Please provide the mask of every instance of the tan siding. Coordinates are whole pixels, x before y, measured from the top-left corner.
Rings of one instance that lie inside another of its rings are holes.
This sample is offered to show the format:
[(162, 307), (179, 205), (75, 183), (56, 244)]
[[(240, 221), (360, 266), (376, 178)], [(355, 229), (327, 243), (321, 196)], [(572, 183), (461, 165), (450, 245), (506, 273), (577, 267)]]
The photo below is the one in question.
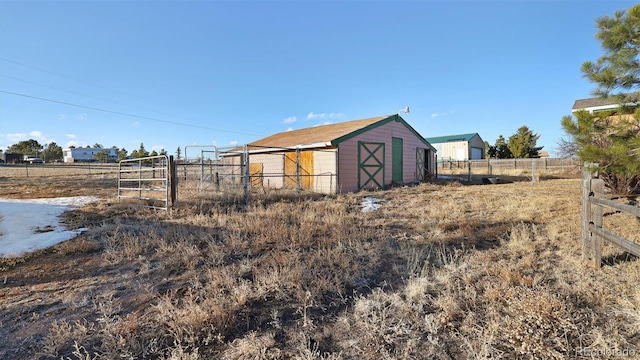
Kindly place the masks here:
[[(250, 154), (249, 161), (251, 164), (260, 163), (263, 165), (263, 176), (262, 185), (266, 187), (272, 187), (279, 188), (283, 186), (283, 174), (284, 168), (283, 153), (271, 153), (269, 154)], [(254, 185), (255, 181), (251, 181)]]
[(468, 147), (468, 142), (464, 141), (455, 141), (451, 142), (441, 143), (441, 149), (438, 153), (438, 158), (446, 161), (451, 160), (457, 160), (457, 149), (461, 148), (465, 149), (465, 154), (466, 154), (465, 158), (468, 159), (470, 150)]
[(315, 191), (323, 193), (331, 193), (335, 192), (337, 179), (336, 172), (336, 150), (325, 150), (321, 151), (314, 151), (314, 174), (316, 175), (315, 182)]

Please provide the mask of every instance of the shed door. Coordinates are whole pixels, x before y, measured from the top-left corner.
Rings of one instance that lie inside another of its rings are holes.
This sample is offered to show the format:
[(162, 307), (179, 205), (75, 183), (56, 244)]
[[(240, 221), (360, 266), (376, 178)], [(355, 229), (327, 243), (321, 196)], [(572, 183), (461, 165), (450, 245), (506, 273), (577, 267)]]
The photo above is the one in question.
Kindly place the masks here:
[(263, 163), (250, 163), (249, 166), (249, 171), (250, 181), (251, 185), (256, 186), (263, 186), (263, 167), (264, 169)]
[(394, 137), (392, 140), (392, 181), (398, 183), (403, 183), (403, 139)]
[(425, 180), (425, 176), (427, 167), (426, 162), (426, 156), (427, 150), (423, 148), (416, 148), (416, 181), (421, 181)]
[(313, 151), (300, 151), (300, 160), (298, 165), (296, 152), (289, 152), (285, 153), (284, 161), (285, 185), (293, 188), (297, 188), (299, 179), (301, 189), (306, 189), (308, 190), (313, 189), (313, 174), (314, 164)]
[(358, 189), (367, 188), (382, 188), (384, 184), (385, 166), (385, 143), (378, 143), (358, 142)]
[(471, 150), (471, 159), (474, 160), (482, 159), (483, 157), (483, 149), (481, 148), (472, 147)]

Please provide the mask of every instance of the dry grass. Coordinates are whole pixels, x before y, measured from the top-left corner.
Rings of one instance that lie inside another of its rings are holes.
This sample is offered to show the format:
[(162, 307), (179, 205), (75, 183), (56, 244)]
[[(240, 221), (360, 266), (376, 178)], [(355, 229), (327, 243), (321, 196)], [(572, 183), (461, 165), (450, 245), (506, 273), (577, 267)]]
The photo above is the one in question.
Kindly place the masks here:
[[(18, 259), (0, 261), (0, 275), (9, 279), (0, 287), (0, 337), (6, 340), (0, 350), (0, 359), (44, 358), (87, 359), (144, 358), (169, 359), (376, 359), (571, 358), (586, 348), (602, 351), (640, 350), (640, 263), (620, 260), (621, 251), (606, 245), (604, 255), (613, 264), (596, 271), (581, 263), (579, 238), (580, 180), (567, 179), (485, 186), (464, 186), (458, 183), (425, 184), (382, 191), (298, 200), (271, 198), (246, 207), (193, 199), (168, 212), (148, 210), (133, 203), (113, 202), (114, 187), (103, 191), (112, 197), (68, 214), (67, 223), (90, 228), (78, 238)], [(386, 200), (380, 210), (362, 214), (357, 204), (364, 195)], [(622, 224), (627, 233), (638, 233), (638, 221), (617, 220), (614, 214), (606, 219), (612, 228)], [(58, 191), (54, 182), (48, 192)]]

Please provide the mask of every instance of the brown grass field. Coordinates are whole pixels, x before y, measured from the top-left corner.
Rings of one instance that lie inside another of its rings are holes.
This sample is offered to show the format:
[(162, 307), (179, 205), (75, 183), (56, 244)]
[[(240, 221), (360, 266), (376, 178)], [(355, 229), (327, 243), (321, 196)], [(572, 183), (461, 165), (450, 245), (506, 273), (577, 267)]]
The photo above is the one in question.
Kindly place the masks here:
[[(245, 205), (190, 199), (181, 202), (170, 212), (151, 210), (132, 202), (118, 203), (113, 175), (84, 176), (82, 181), (70, 176), (28, 177), (0, 173), (0, 196), (14, 198), (93, 195), (103, 199), (67, 214), (64, 219), (69, 228), (88, 227), (88, 231), (76, 238), (20, 258), (0, 259), (0, 359), (494, 359), (613, 358), (620, 355), (640, 357), (640, 262), (609, 244), (603, 250), (604, 266), (598, 271), (580, 262), (580, 179), (541, 178), (535, 185), (528, 181), (482, 186), (440, 181), (374, 192), (294, 199), (270, 197)], [(635, 218), (610, 212), (604, 225), (640, 243), (640, 222)], [(358, 204), (365, 195), (387, 200), (378, 211), (362, 213)]]

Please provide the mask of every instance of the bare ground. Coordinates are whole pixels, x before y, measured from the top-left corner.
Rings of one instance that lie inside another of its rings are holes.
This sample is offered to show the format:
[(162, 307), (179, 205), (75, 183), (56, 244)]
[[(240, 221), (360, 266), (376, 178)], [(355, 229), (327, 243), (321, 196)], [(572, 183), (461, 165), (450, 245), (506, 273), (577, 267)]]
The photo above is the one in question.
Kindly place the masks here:
[[(640, 267), (636, 260), (611, 246), (604, 247), (605, 266), (597, 271), (581, 263), (579, 238), (580, 180), (562, 179), (481, 186), (464, 186), (457, 183), (426, 184), (344, 196), (291, 199), (266, 198), (249, 206), (216, 203), (202, 199), (187, 199), (170, 212), (148, 210), (134, 203), (115, 202), (115, 181), (106, 178), (73, 179), (61, 178), (42, 179), (0, 178), (0, 197), (100, 196), (103, 200), (67, 214), (65, 220), (69, 227), (88, 227), (89, 231), (70, 241), (18, 258), (0, 259), (0, 359), (97, 358), (236, 359), (523, 358), (564, 358), (584, 354), (584, 348), (597, 350), (602, 357), (613, 357), (617, 351), (640, 351)], [(604, 221), (617, 232), (639, 242), (638, 220), (613, 213)], [(358, 201), (368, 195), (387, 200), (378, 212), (360, 213)]]

